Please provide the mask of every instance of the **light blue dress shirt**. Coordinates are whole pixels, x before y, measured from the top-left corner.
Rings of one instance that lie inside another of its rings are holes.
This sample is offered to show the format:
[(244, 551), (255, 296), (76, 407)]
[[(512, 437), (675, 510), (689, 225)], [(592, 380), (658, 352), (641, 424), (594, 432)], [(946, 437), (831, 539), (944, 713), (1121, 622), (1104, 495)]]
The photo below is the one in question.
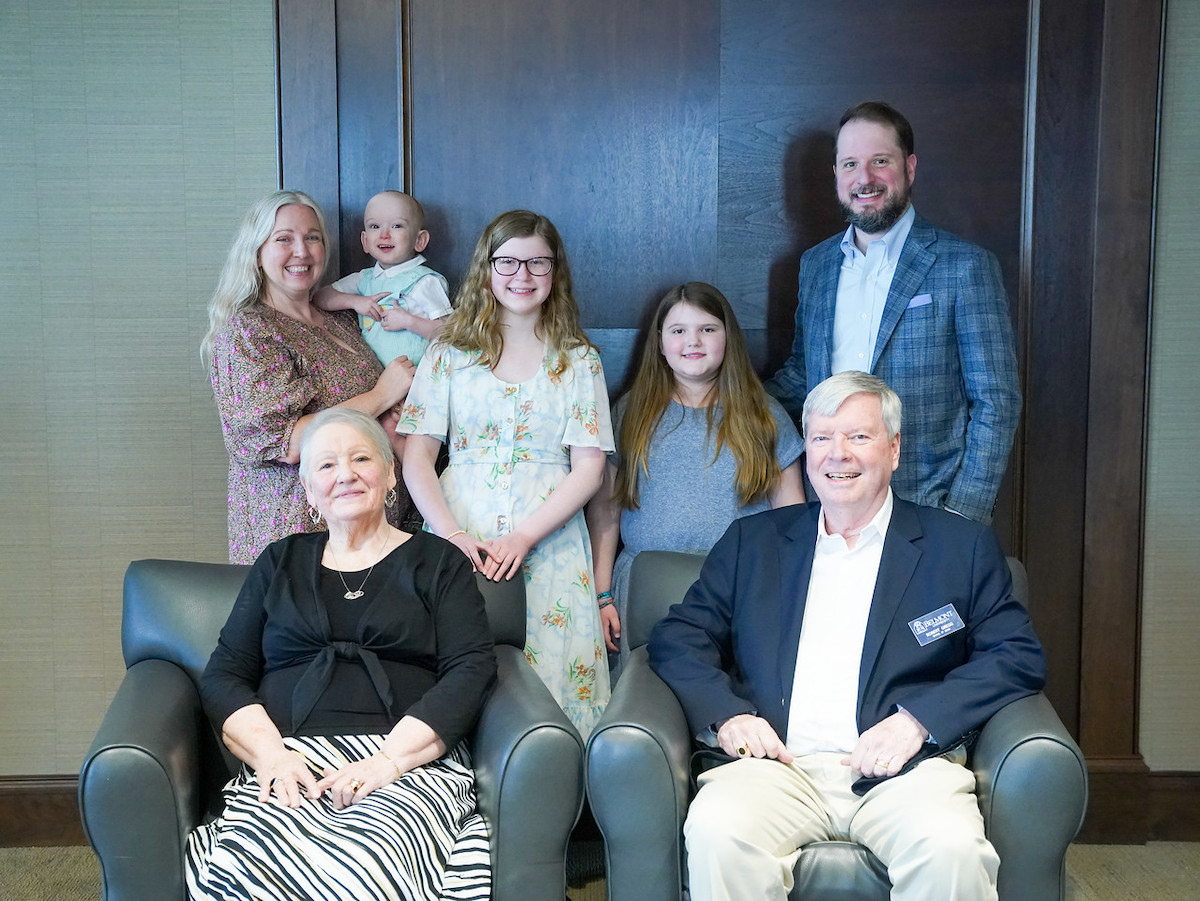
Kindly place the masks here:
[(844, 256), (840, 271), (836, 298), (831, 359), (833, 373), (851, 370), (870, 372), (876, 343), (886, 301), (902, 249), (915, 219), (915, 210), (911, 203), (905, 213), (882, 237), (870, 243), (865, 254), (858, 249), (854, 241), (854, 226), (849, 226), (840, 246)]

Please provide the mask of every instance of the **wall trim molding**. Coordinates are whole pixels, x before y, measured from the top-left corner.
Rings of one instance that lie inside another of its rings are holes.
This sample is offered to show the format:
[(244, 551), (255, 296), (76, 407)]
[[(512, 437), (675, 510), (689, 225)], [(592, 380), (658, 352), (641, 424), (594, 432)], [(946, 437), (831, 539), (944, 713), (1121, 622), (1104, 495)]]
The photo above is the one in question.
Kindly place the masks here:
[(0, 847), (36, 847), (86, 845), (77, 799), (78, 776), (68, 775), (14, 776), (0, 776)]
[[(1089, 804), (1084, 826), (1076, 840), (1082, 843), (1142, 844), (1148, 841), (1200, 841), (1200, 772), (1166, 771), (1149, 773), (1140, 757), (1089, 759)], [(86, 845), (77, 803), (77, 775), (53, 776), (0, 776), (0, 847), (34, 847)]]
[(1088, 781), (1088, 805), (1083, 826), (1076, 840), (1090, 844), (1142, 844), (1148, 837), (1150, 780), (1148, 769), (1139, 755), (1106, 757), (1087, 757)]
[(1162, 771), (1149, 774), (1150, 805), (1147, 841), (1200, 841), (1200, 773), (1188, 771)]

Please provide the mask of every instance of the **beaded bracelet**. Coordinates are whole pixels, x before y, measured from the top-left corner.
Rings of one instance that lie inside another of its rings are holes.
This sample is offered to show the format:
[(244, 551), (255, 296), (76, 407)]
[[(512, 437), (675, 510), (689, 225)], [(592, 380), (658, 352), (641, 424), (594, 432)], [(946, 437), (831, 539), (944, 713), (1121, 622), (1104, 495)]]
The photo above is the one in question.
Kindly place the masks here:
[(453, 532), (446, 536), (445, 535), (445, 540), (449, 541), (458, 535), (462, 535), (466, 534), (466, 531), (462, 529), (458, 529)]
[(608, 606), (612, 606), (615, 604), (611, 590), (608, 590), (597, 593), (596, 597), (598, 602), (598, 609), (602, 610)]

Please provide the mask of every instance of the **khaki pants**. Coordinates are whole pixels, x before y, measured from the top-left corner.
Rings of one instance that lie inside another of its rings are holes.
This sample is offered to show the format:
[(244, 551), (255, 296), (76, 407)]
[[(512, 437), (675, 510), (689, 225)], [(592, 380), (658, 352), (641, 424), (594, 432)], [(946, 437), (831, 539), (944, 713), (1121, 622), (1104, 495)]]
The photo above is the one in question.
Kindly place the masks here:
[(959, 751), (958, 759), (930, 758), (905, 775), (885, 781), (860, 798), (851, 791), (851, 770), (840, 763), (842, 753), (820, 753), (796, 758), (790, 765), (763, 759), (739, 760), (704, 772), (684, 826), (692, 901), (784, 901), (793, 885), (792, 870), (804, 846), (820, 840), (851, 840), (866, 846), (888, 867), (894, 901), (995, 901), (999, 858), (984, 834), (984, 825), (974, 793), (974, 773), (962, 764), (966, 754)]

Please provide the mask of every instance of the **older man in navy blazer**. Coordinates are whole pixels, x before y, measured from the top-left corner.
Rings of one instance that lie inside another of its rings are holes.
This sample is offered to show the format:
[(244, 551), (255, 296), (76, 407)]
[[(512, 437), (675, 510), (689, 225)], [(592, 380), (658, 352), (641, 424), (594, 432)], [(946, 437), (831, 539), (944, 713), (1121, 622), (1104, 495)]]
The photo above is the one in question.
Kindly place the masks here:
[(1012, 596), (1009, 569), (991, 529), (945, 511), (914, 505), (894, 496), (889, 481), (901, 458), (899, 397), (875, 376), (848, 370), (815, 387), (802, 409), (808, 474), (821, 502), (778, 509), (736, 521), (709, 554), (697, 582), (652, 633), (650, 663), (679, 698), (694, 734), (729, 763), (703, 772), (684, 826), (693, 901), (786, 899), (798, 853), (810, 842), (842, 838), (865, 844), (887, 865), (895, 899), (994, 899), (999, 861), (985, 834), (965, 753), (978, 728), (1003, 706), (1044, 686), (1045, 660), (1025, 610)]
[(833, 373), (855, 368), (878, 375), (898, 393), (904, 405), (905, 454), (892, 482), (896, 495), (919, 504), (943, 507), (983, 523), (990, 523), (996, 495), (1007, 465), (1021, 404), (1009, 307), (996, 258), (987, 251), (936, 228), (917, 214), (909, 201), (916, 168), (912, 128), (905, 117), (887, 104), (871, 101), (850, 108), (842, 118), (837, 139), (835, 169), (838, 197), (850, 227), (806, 252), (801, 259), (794, 342), (790, 357), (766, 387), (797, 420), (807, 390)]

